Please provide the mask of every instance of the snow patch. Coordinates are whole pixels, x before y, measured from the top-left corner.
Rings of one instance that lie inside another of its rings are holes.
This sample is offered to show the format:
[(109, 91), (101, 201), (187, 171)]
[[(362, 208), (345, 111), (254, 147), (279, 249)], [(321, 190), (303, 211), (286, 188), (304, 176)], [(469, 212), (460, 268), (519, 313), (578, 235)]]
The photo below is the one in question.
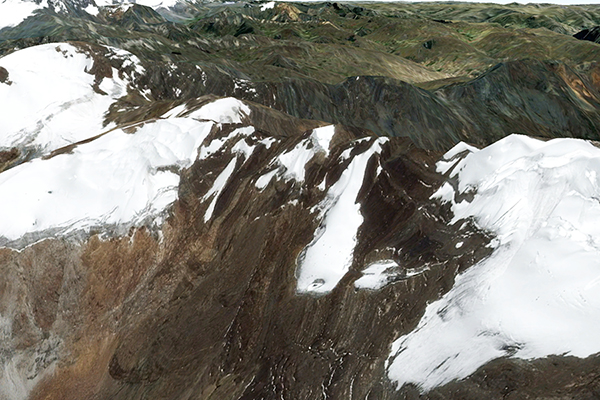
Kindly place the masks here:
[(99, 8), (91, 4), (88, 5), (88, 6), (84, 8), (84, 11), (91, 15), (96, 16), (99, 14)]
[(209, 191), (203, 196), (203, 200), (206, 200), (212, 196), (212, 200), (207, 209), (204, 216), (204, 222), (209, 221), (212, 217), (216, 203), (220, 195), (232, 174), (234, 172), (237, 161), (237, 157), (234, 157), (214, 181), (213, 185)]
[(263, 175), (258, 178), (254, 186), (260, 190), (263, 190), (269, 184), (273, 177), (277, 175), (278, 171), (279, 170), (275, 169)]
[(287, 181), (293, 179), (300, 183), (303, 183), (305, 178), (305, 169), (307, 164), (313, 157), (315, 153), (311, 138), (303, 140), (299, 143), (291, 150), (280, 155), (277, 159), (277, 161), (282, 168), (282, 174)]
[[(292, 149), (278, 156), (270, 165), (279, 165), (279, 168), (266, 174), (258, 179), (256, 183), (256, 187), (262, 190), (267, 186), (271, 179), (275, 176), (282, 176), (286, 181), (293, 180), (301, 184), (304, 183), (305, 178), (306, 166), (318, 152), (329, 154), (329, 142), (333, 136), (335, 127), (331, 125), (324, 127), (315, 129), (308, 138), (301, 141)], [(269, 148), (276, 139), (268, 138), (261, 141)]]
[(386, 142), (388, 138), (380, 138), (375, 140), (371, 147), (363, 153), (355, 156), (340, 177), (338, 181), (329, 188), (325, 200), (316, 207), (323, 210), (324, 219), (313, 240), (304, 250), (299, 258), (297, 274), (297, 290), (302, 293), (326, 293), (332, 290), (346, 273), (353, 261), (353, 253), (356, 242), (357, 231), (363, 221), (360, 206), (356, 201), (357, 196), (363, 183), (367, 163), (373, 154), (380, 152), (382, 144)]
[(273, 9), (275, 6), (275, 2), (273, 1), (266, 3), (262, 5), (261, 6), (261, 11), (266, 11), (268, 9)]
[(311, 138), (313, 139), (313, 143), (325, 152), (326, 157), (330, 156), (329, 155), (329, 151), (330, 143), (335, 133), (335, 126), (333, 125), (326, 126), (314, 129)]
[(250, 157), (254, 150), (255, 146), (252, 146), (248, 145), (245, 138), (241, 138), (232, 148), (232, 152), (242, 155), (244, 159), (244, 162)]
[(200, 150), (199, 158), (204, 159), (208, 158), (222, 149), (226, 143), (235, 138), (240, 137), (246, 137), (251, 135), (256, 129), (252, 126), (244, 127), (233, 130), (227, 137), (225, 137), (212, 140), (208, 146), (203, 146)]
[(240, 100), (233, 98), (222, 98), (210, 103), (191, 113), (188, 117), (203, 120), (211, 120), (220, 123), (242, 123), (242, 119), (250, 115), (251, 111), (249, 107)]
[(363, 276), (355, 281), (355, 287), (363, 289), (380, 289), (388, 283), (390, 275), (392, 274), (386, 273), (389, 269), (399, 267), (398, 263), (392, 260), (383, 260), (370, 264), (367, 268), (362, 271)]

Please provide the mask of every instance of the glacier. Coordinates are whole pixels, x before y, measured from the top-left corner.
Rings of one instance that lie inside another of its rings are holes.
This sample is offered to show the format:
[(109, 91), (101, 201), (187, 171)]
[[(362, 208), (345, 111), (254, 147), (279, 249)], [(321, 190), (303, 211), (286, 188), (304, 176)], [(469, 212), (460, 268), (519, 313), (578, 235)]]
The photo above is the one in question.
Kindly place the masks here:
[(600, 232), (600, 149), (591, 143), (576, 139), (555, 139), (546, 142), (519, 135), (511, 135), (481, 150), (462, 144), (449, 151), (438, 165), (438, 172), (447, 174), (449, 180), (432, 196), (441, 202), (450, 204), (454, 215), (453, 224), (471, 218), (480, 228), (495, 235), (493, 254), (457, 276), (454, 287), (439, 300), (430, 304), (415, 330), (394, 341), (387, 364), (388, 376), (400, 387), (408, 382), (426, 391), (454, 380), (467, 377), (487, 362), (499, 357), (530, 359), (559, 355), (586, 357), (600, 351), (597, 335), (600, 328)]

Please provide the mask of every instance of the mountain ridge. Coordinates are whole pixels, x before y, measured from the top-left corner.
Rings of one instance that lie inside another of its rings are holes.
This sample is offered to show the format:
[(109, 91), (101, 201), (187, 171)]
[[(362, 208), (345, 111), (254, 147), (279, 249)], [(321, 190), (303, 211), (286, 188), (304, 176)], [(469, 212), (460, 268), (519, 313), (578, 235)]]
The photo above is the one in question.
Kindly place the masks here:
[(170, 11), (158, 4), (103, 5), (91, 2), (71, 5), (78, 10), (41, 8), (18, 25), (0, 30), (0, 301), (0, 399), (364, 399), (596, 398), (598, 392), (597, 275), (600, 180), (598, 44), (571, 36), (600, 22), (598, 7), (528, 5), (373, 3), (192, 3)]

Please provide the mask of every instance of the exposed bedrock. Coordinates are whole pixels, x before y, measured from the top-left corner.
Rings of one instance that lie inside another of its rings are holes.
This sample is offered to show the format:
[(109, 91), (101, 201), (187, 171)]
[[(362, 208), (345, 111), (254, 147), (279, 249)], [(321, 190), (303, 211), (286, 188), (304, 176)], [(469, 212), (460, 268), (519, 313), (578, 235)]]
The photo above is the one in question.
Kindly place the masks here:
[[(446, 225), (451, 215), (428, 198), (443, 180), (434, 170), (437, 154), (420, 150), (406, 138), (393, 138), (370, 158), (357, 199), (364, 222), (360, 227), (350, 269), (330, 293), (318, 296), (297, 293), (297, 257), (313, 238), (320, 219), (311, 210), (327, 193), (317, 187), (326, 175), (326, 189), (335, 183), (353, 158), (368, 150), (374, 139), (354, 140), (368, 133), (337, 127), (327, 156), (319, 152), (307, 163), (305, 181), (274, 179), (262, 190), (256, 187), (257, 178), (272, 169), (271, 160), (305, 142), (310, 132), (289, 125), (283, 136), (277, 131), (257, 130), (253, 137), (277, 139), (269, 148), (260, 145), (247, 160), (238, 159), (235, 169), (218, 197), (209, 222), (205, 222), (208, 204), (203, 197), (234, 156), (229, 144), (218, 156), (200, 160), (182, 174), (178, 199), (159, 239), (144, 228), (132, 230), (127, 237), (104, 239), (94, 236), (82, 243), (66, 239), (48, 239), (20, 251), (2, 249), (4, 276), (0, 314), (7, 323), (3, 344), (9, 367), (4, 379), (20, 383), (33, 399), (101, 398), (125, 399), (150, 398), (248, 399), (265, 398), (398, 398), (383, 369), (391, 341), (414, 328), (427, 304), (451, 288), (456, 274), (489, 253), (487, 236), (468, 224)], [(401, 268), (381, 290), (358, 289), (354, 284), (367, 264), (384, 259), (394, 259)], [(209, 139), (226, 138), (237, 126), (224, 124), (221, 130), (215, 130)], [(414, 276), (401, 273), (420, 266), (428, 267)], [(454, 245), (459, 238), (464, 244), (459, 252)], [(252, 112), (260, 126), (261, 113)], [(9, 398), (23, 398), (17, 394), (8, 392)]]
[(460, 141), (481, 145), (488, 145), (512, 133), (519, 133), (537, 137), (572, 137), (599, 140), (600, 121), (599, 66), (593, 63), (576, 70), (560, 62), (529, 60), (521, 60), (498, 64), (478, 78), (466, 83), (452, 85), (429, 91), (392, 78), (363, 76), (350, 78), (337, 85), (330, 85), (307, 79), (287, 79), (280, 82), (250, 82), (243, 75), (210, 66), (197, 67), (181, 64), (170, 67), (160, 64), (149, 67), (147, 76), (139, 81), (141, 87), (149, 87), (156, 99), (185, 99), (203, 94), (214, 94), (220, 96), (234, 96), (266, 105), (300, 118), (321, 120), (370, 130), (380, 136), (408, 137), (421, 148), (435, 150), (447, 150)]

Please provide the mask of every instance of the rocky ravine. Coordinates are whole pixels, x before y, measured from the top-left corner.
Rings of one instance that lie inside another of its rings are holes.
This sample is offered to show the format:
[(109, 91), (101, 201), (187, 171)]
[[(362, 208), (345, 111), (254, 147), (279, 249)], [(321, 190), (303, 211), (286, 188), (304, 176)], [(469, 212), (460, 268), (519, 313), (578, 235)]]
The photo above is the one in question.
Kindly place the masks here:
[[(577, 324), (594, 333), (598, 300), (595, 295), (596, 223), (598, 183), (598, 149), (584, 141), (542, 142), (514, 135), (481, 151), (461, 143), (445, 154), (419, 148), (407, 137), (381, 138), (364, 129), (295, 117), (251, 101), (189, 94), (180, 101), (158, 96), (151, 77), (152, 67), (126, 51), (64, 42), (30, 48), (0, 58), (6, 76), (0, 86), (1, 107), (15, 117), (2, 120), (3, 171), (0, 176), (0, 222), (3, 247), (0, 251), (0, 397), (8, 399), (257, 399), (546, 398), (595, 398), (598, 390), (598, 350), (592, 336), (571, 336), (581, 347), (563, 338), (572, 331), (545, 330), (552, 343), (541, 342), (539, 331), (522, 332), (504, 313), (498, 321), (479, 311), (501, 308), (502, 293), (528, 292), (513, 283), (533, 287), (541, 270), (548, 292), (558, 291), (566, 314), (584, 317), (567, 321), (562, 314), (545, 313), (534, 326)], [(469, 316), (468, 342), (480, 346), (485, 357), (457, 370), (456, 361), (465, 354), (451, 338), (462, 340), (464, 332), (430, 329), (439, 320), (442, 328)], [(583, 265), (585, 269), (561, 276), (561, 266), (539, 260), (532, 248), (548, 259), (571, 256), (564, 248), (579, 250), (569, 265)], [(27, 74), (42, 75), (61, 90), (46, 99), (47, 87), (32, 85)], [(446, 344), (440, 365), (429, 365), (426, 349), (439, 342)], [(520, 265), (533, 266), (513, 278)], [(407, 362), (402, 354), (418, 354)]]

